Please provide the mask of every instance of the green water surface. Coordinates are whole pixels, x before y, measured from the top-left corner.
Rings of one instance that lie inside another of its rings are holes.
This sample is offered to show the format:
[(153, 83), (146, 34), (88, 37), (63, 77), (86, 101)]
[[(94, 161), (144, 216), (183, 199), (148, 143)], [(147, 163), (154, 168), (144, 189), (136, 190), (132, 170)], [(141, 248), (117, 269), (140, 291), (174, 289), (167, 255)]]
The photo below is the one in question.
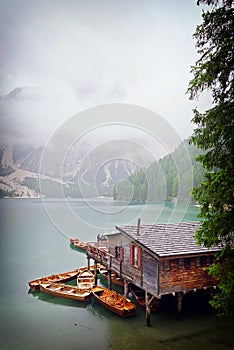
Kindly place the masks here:
[[(172, 349), (200, 350), (205, 349), (231, 349), (234, 345), (233, 319), (219, 319), (208, 305), (208, 295), (203, 293), (189, 294), (184, 297), (183, 317), (180, 321), (176, 319), (175, 301), (173, 297), (163, 300), (159, 311), (152, 315), (152, 327), (146, 327), (144, 311), (137, 306), (136, 316), (123, 319), (105, 309), (92, 299), (84, 303), (58, 298), (29, 290), (28, 281), (36, 278), (54, 273), (68, 271), (86, 264), (86, 254), (70, 248), (69, 237), (77, 237), (85, 241), (94, 241), (98, 233), (114, 231), (115, 226), (130, 223), (135, 224), (140, 216), (143, 223), (149, 223), (174, 221), (197, 221), (198, 207), (183, 204), (161, 203), (128, 206), (124, 203), (114, 202), (110, 199), (70, 200), (66, 203), (62, 200), (47, 200), (45, 204), (41, 199), (1, 199), (0, 204), (1, 274), (1, 283), (0, 294), (1, 314), (0, 342), (2, 350), (53, 349), (58, 350), (89, 349), (105, 350)], [(100, 278), (98, 283), (105, 284)]]

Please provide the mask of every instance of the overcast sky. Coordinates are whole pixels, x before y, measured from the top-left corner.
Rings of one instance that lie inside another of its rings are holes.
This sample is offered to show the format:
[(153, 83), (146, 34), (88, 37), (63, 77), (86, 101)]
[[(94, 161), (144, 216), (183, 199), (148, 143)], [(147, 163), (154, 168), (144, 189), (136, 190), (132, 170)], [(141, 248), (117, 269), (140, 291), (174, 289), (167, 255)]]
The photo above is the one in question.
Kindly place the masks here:
[[(201, 20), (201, 8), (196, 6), (196, 0), (117, 0), (73, 0), (39, 0), (9, 0), (0, 2), (0, 38), (1, 42), (0, 67), (0, 107), (1, 137), (4, 141), (19, 138), (23, 133), (29, 137), (30, 142), (44, 141), (66, 120), (79, 111), (98, 105), (116, 102), (140, 105), (156, 112), (168, 121), (182, 139), (190, 135), (193, 127), (190, 122), (192, 115), (192, 108), (198, 103), (189, 101), (185, 94), (190, 77), (190, 67), (196, 60), (195, 40), (191, 37)], [(204, 98), (200, 103), (205, 106), (210, 102)], [(23, 89), (12, 91), (19, 87)]]

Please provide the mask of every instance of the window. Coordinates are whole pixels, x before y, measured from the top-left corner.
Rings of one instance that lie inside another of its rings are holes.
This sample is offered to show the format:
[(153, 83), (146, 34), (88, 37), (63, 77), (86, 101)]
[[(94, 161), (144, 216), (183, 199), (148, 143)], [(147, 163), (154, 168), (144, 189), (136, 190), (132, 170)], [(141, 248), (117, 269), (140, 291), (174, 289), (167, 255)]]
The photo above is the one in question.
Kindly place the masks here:
[(116, 258), (120, 258), (120, 246), (116, 246), (115, 249), (115, 256)]
[(206, 256), (206, 265), (210, 265), (211, 263), (211, 256)]
[(212, 262), (212, 257), (210, 256), (202, 256), (201, 259), (201, 265), (203, 266), (210, 265)]
[(185, 258), (184, 262), (185, 264), (185, 268), (188, 269), (190, 268), (190, 258)]
[(201, 266), (201, 258), (202, 257), (198, 256), (196, 258), (196, 265), (197, 267)]
[(169, 269), (170, 271), (170, 261), (168, 260), (164, 260), (163, 263), (163, 269), (168, 271)]
[(119, 246), (116, 246), (115, 249), (115, 257), (121, 261), (123, 261), (123, 247)]
[(183, 268), (184, 266), (184, 259), (183, 258), (179, 258), (179, 263), (178, 261), (179, 268)]
[(130, 264), (134, 266), (139, 268), (140, 270), (141, 266), (141, 257), (142, 251), (141, 247), (139, 247), (133, 244), (130, 244)]

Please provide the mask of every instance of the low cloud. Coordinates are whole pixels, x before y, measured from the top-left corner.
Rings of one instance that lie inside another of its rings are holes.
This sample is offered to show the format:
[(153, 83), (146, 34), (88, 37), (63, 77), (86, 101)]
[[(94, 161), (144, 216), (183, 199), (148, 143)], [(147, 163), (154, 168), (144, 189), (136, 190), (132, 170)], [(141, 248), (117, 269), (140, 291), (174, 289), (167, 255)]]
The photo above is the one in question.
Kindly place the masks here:
[(119, 103), (123, 102), (142, 106), (150, 109), (161, 115), (185, 138), (191, 133), (192, 104), (185, 95), (189, 79), (190, 66), (195, 62), (195, 45), (192, 35), (200, 19), (200, 9), (194, 4), (185, 0), (175, 4), (168, 0), (162, 2), (132, 1), (70, 1), (66, 2), (44, 1), (10, 0), (1, 5), (0, 33), (1, 47), (0, 108), (1, 140), (12, 142), (19, 141), (37, 144), (44, 144), (62, 123), (75, 114), (83, 110), (97, 105), (115, 102)]

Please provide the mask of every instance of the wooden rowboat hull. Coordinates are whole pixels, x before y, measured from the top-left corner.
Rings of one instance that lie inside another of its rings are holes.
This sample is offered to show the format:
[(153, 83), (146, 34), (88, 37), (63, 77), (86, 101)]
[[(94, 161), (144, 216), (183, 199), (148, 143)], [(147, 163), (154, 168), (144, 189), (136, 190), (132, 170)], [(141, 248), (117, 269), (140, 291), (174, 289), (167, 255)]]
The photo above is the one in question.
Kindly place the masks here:
[(88, 246), (88, 243), (84, 242), (80, 242), (78, 239), (77, 241), (74, 239), (71, 240), (70, 238), (70, 246), (73, 247), (80, 249), (84, 251), (86, 251)]
[(81, 271), (80, 272), (77, 276), (77, 286), (81, 289), (92, 289), (94, 285), (95, 281), (95, 278), (92, 272), (86, 268)]
[[(83, 267), (82, 267), (69, 272), (61, 273), (56, 274), (39, 278), (28, 282), (29, 286), (32, 290), (39, 290), (40, 288), (40, 284), (43, 283), (55, 283), (62, 282), (60, 283), (68, 282), (72, 280), (77, 277), (78, 274), (82, 271), (87, 269), (87, 266)], [(94, 264), (90, 266), (90, 271), (93, 272), (94, 272), (95, 268)], [(101, 264), (97, 264), (97, 269), (99, 269), (100, 265)]]
[(73, 244), (79, 242), (79, 239), (77, 238), (70, 238), (70, 243)]
[(89, 299), (91, 295), (91, 291), (83, 290), (81, 290), (75, 286), (64, 284), (58, 283), (54, 283), (48, 284), (50, 283), (46, 284), (40, 284), (40, 291), (47, 293), (56, 297), (60, 297), (68, 299), (81, 301), (85, 301)]
[(97, 286), (93, 288), (92, 292), (95, 299), (98, 300), (100, 304), (110, 311), (122, 317), (128, 317), (134, 315), (135, 315), (136, 309), (135, 305), (129, 300), (123, 297), (115, 291), (111, 291), (103, 287), (101, 287)]
[(75, 278), (76, 278), (79, 272), (79, 269), (76, 269), (76, 270), (68, 272), (56, 274), (40, 278), (28, 282), (30, 288), (34, 290), (39, 289), (40, 289), (40, 284), (43, 283), (49, 283), (66, 282), (70, 281)]
[[(89, 269), (88, 266), (86, 266), (79, 268), (79, 273), (87, 269), (93, 273), (95, 272), (95, 265), (90, 265)], [(97, 273), (99, 271), (100, 265), (98, 262), (96, 269), (97, 267)]]
[[(115, 273), (112, 273), (111, 278), (112, 283), (122, 287), (123, 285), (124, 287), (124, 282), (122, 278), (118, 277)], [(108, 271), (105, 269), (100, 268), (99, 271), (100, 275), (106, 280), (108, 281)]]
[(73, 243), (74, 246), (79, 249), (86, 251), (88, 246), (86, 243), (79, 242), (77, 243)]
[[(130, 288), (132, 295), (137, 303), (143, 308), (145, 308), (145, 291), (140, 288), (136, 286), (131, 284), (130, 287)], [(156, 311), (158, 308), (158, 301), (155, 299), (154, 298), (150, 305), (150, 308), (151, 312)]]

